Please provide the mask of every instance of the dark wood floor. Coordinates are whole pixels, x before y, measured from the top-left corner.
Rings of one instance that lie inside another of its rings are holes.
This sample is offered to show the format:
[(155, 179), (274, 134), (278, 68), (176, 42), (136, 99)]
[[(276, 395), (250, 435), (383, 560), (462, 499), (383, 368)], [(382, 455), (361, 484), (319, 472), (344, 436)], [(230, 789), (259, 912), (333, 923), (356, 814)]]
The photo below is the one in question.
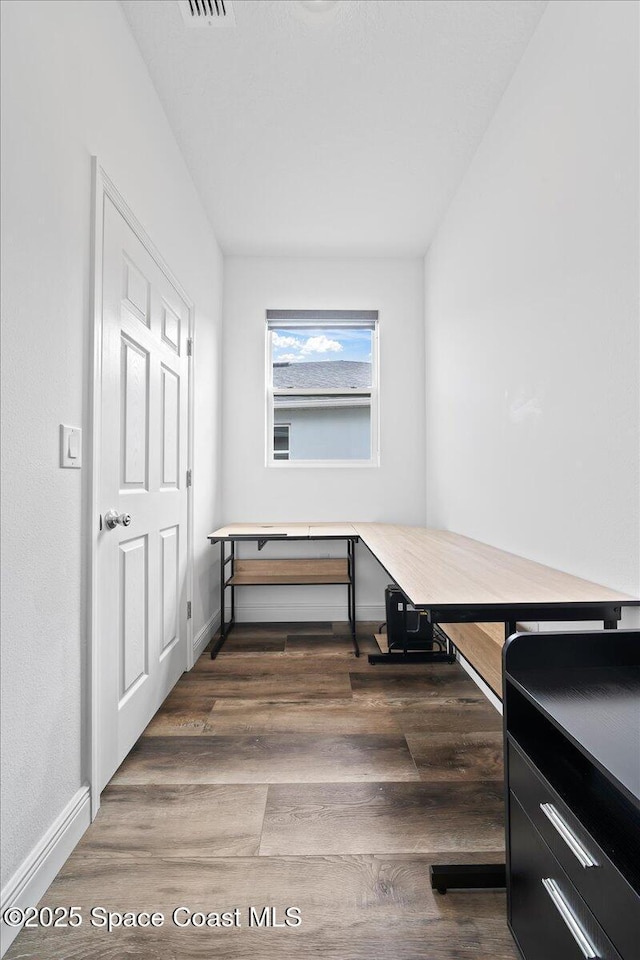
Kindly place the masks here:
[[(503, 857), (501, 719), (457, 665), (374, 667), (353, 656), (343, 623), (237, 628), (215, 662), (205, 653), (191, 673), (184, 676), (107, 787), (99, 815), (43, 899), (43, 905), (81, 907), (85, 922), (76, 929), (23, 930), (7, 955), (9, 959), (66, 960), (138, 958), (142, 960), (371, 960), (515, 960), (517, 955), (506, 927), (504, 894), (496, 892), (433, 894), (429, 886), (429, 863), (498, 861)], [(89, 911), (98, 905), (112, 911), (161, 911), (167, 916), (163, 927), (118, 929), (111, 933), (89, 925)], [(240, 927), (175, 927), (170, 916), (179, 906), (208, 913), (240, 909)], [(249, 928), (249, 908), (275, 907), (279, 924), (287, 907), (300, 908), (301, 927)], [(361, 625), (363, 654), (375, 647), (368, 624)]]

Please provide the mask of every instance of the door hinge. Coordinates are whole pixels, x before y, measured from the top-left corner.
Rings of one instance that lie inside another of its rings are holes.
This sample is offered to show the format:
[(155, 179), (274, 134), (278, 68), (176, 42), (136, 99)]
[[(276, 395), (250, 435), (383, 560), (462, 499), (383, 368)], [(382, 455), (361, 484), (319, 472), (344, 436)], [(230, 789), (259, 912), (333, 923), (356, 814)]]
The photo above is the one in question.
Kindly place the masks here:
[(193, 339), (188, 337), (187, 342), (187, 353), (188, 357), (193, 355)]
[(191, 601), (187, 601), (187, 619), (191, 619), (192, 615), (192, 603)]
[(189, 469), (186, 472), (186, 485), (187, 487), (191, 487), (192, 483), (192, 471), (193, 470)]

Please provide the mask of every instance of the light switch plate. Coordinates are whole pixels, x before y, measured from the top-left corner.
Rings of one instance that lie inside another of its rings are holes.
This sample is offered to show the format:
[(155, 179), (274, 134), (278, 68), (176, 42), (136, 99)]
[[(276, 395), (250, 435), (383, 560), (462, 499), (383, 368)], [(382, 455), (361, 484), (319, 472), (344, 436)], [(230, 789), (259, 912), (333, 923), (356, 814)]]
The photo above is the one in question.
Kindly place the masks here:
[(60, 466), (64, 468), (80, 468), (82, 465), (82, 429), (60, 424)]

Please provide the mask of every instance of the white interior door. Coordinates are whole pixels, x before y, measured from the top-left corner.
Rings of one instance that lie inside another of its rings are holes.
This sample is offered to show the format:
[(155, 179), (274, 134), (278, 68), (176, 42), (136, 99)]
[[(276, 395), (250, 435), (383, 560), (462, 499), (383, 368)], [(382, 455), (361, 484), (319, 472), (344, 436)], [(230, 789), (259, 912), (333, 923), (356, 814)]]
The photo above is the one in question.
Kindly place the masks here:
[[(187, 546), (188, 364), (189, 308), (109, 198), (105, 196), (103, 228), (100, 510), (102, 520), (98, 541), (99, 790), (104, 787), (187, 665)], [(116, 523), (108, 525), (109, 510)]]

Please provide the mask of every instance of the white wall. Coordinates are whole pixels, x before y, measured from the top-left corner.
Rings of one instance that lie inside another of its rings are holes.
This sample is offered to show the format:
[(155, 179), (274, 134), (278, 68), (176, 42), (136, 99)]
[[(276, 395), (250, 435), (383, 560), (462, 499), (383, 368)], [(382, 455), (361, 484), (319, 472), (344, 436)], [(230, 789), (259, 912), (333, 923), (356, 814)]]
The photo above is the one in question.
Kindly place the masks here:
[[(223, 365), (223, 511), (226, 522), (285, 520), (373, 520), (419, 524), (424, 522), (424, 436), (423, 303), (423, 263), (419, 260), (240, 258), (225, 258)], [(283, 309), (377, 309), (380, 314), (380, 467), (269, 468), (265, 466), (265, 310)], [(347, 619), (343, 591), (332, 588), (294, 588), (255, 588), (239, 593), (239, 613), (243, 619)], [(384, 586), (388, 580), (362, 547), (359, 557), (358, 613), (362, 619), (382, 619)], [(269, 556), (284, 555), (285, 548), (271, 543)], [(298, 552), (314, 555), (308, 544)]]
[(640, 590), (638, 225), (638, 5), (634, 2), (554, 2), (548, 7), (426, 258), (427, 522), (468, 535), (637, 596)]
[(86, 673), (85, 516), (87, 472), (59, 469), (59, 423), (88, 427), (90, 294), (91, 155), (95, 153), (196, 305), (195, 535), (196, 555), (194, 610), (196, 632), (214, 611), (212, 552), (204, 537), (218, 519), (220, 494), (216, 471), (219, 442), (219, 323), (222, 263), (218, 247), (118, 2), (35, 2), (2, 2), (3, 346), (3, 437), (2, 760), (2, 884), (14, 873), (86, 779), (86, 725), (81, 698), (82, 675)]
[(283, 404), (274, 410), (274, 424), (289, 424), (289, 460), (313, 460), (324, 459), (347, 460), (371, 460), (371, 437), (372, 429), (370, 405), (323, 408), (311, 407), (288, 407)]

